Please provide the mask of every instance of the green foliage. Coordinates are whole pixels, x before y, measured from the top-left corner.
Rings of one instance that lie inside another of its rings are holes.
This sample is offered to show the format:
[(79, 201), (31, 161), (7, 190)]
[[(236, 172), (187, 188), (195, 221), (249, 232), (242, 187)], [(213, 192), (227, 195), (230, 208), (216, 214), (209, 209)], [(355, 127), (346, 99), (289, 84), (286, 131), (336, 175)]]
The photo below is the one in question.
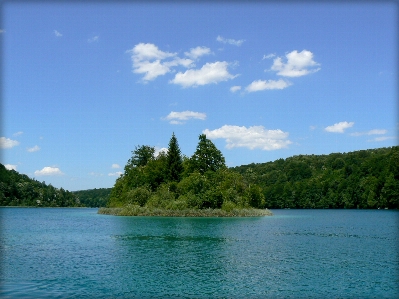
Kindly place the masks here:
[[(114, 208), (127, 206), (132, 207), (144, 207), (151, 210), (158, 209), (176, 210), (183, 209), (220, 209), (226, 201), (231, 202), (224, 207), (234, 206), (234, 208), (255, 207), (265, 207), (265, 200), (261, 190), (249, 176), (245, 178), (241, 175), (227, 169), (223, 155), (205, 135), (200, 135), (197, 149), (191, 158), (182, 157), (175, 134), (173, 134), (170, 140), (167, 154), (161, 154), (156, 157), (153, 156), (152, 147), (146, 146), (136, 147), (132, 157), (125, 167), (125, 173), (117, 179), (110, 194), (109, 207)], [(146, 161), (140, 163), (136, 161)]]
[(168, 154), (161, 154), (154, 158), (154, 148), (147, 146), (136, 147), (132, 157), (125, 167), (125, 173), (117, 179), (110, 193), (109, 207), (139, 207), (151, 210), (158, 209), (175, 210), (190, 209), (221, 209), (225, 211), (233, 211), (237, 209), (256, 208), (260, 209), (269, 208), (399, 208), (399, 147), (384, 148), (346, 153), (335, 153), (328, 155), (301, 155), (265, 163), (245, 165), (229, 169), (225, 165), (225, 161), (222, 154), (204, 134), (200, 135), (196, 151), (190, 158), (182, 156), (174, 133), (169, 142)]
[(155, 149), (154, 147), (146, 146), (142, 145), (144, 146), (136, 146), (134, 151), (132, 153), (133, 155), (131, 159), (129, 160), (128, 165), (130, 164), (134, 167), (145, 166), (148, 162), (154, 158)]
[(146, 204), (149, 199), (151, 195), (151, 191), (146, 187), (145, 186), (141, 186), (133, 189), (129, 191), (126, 195), (126, 199), (128, 204), (143, 206)]
[(87, 207), (106, 207), (106, 206), (108, 202), (111, 190), (111, 188), (101, 188), (97, 189), (93, 189), (77, 191), (71, 192), (78, 197), (81, 204)]
[(180, 149), (178, 145), (177, 139), (173, 132), (173, 134), (170, 140), (168, 150), (166, 162), (167, 178), (167, 180), (171, 181), (175, 181), (178, 182), (184, 169), (183, 167), (183, 163)]
[(210, 140), (206, 138), (206, 134), (201, 134), (199, 137), (199, 142), (197, 146), (196, 151), (190, 159), (189, 168), (191, 173), (197, 171), (202, 174), (208, 171), (217, 171), (218, 169), (225, 168), (225, 160), (222, 154)]
[(393, 147), (359, 151), (341, 154), (335, 153), (328, 155), (301, 155), (266, 163), (244, 165), (230, 169), (243, 175), (248, 183), (254, 182), (261, 187), (266, 202), (265, 206), (269, 208), (366, 208), (399, 208), (399, 146)]
[(7, 170), (3, 164), (0, 164), (0, 206), (26, 206), (49, 207), (77, 207), (84, 206), (77, 195), (62, 188), (58, 189), (51, 185), (46, 185), (45, 182), (40, 182), (36, 180), (32, 179), (25, 175), (21, 174), (14, 170)]

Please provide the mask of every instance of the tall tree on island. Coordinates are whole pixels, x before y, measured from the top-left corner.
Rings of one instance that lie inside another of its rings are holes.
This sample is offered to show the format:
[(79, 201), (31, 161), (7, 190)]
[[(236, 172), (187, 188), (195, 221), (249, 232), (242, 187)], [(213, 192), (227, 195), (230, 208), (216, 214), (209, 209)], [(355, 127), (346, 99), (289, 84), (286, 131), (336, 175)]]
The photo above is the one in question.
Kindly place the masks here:
[(132, 151), (132, 157), (129, 159), (127, 164), (128, 168), (138, 167), (142, 166), (146, 166), (149, 161), (154, 159), (155, 149), (156, 148), (149, 146), (144, 145), (140, 146), (136, 146), (134, 151)]
[(208, 171), (216, 171), (219, 169), (226, 167), (225, 163), (225, 159), (222, 154), (220, 150), (218, 150), (211, 140), (207, 139), (205, 134), (201, 134), (199, 137), (199, 142), (196, 150), (190, 160), (190, 165), (191, 171), (198, 171), (202, 174)]
[(183, 172), (183, 163), (181, 155), (181, 152), (178, 144), (177, 139), (173, 133), (169, 143), (168, 148), (166, 166), (167, 180), (176, 182), (180, 181), (182, 172)]

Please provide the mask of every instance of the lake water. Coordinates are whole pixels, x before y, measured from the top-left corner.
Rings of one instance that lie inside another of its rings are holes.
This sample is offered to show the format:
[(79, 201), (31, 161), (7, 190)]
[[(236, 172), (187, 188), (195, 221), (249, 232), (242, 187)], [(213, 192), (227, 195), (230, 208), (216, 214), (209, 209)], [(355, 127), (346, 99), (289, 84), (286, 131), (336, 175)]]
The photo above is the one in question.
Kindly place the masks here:
[(1, 288), (0, 297), (5, 298), (399, 298), (398, 211), (382, 210), (273, 210), (274, 216), (254, 218), (186, 218), (122, 217), (98, 215), (96, 209), (50, 208), (1, 208)]

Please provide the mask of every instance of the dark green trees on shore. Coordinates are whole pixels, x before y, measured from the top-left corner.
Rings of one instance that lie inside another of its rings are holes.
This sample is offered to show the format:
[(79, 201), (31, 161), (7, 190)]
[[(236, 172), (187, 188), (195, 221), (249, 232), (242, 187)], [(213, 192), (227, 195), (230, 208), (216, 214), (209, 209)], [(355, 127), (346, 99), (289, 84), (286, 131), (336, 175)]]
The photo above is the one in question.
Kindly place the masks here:
[[(259, 187), (248, 183), (242, 175), (228, 170), (225, 164), (225, 160), (222, 154), (210, 140), (203, 134), (199, 136), (199, 142), (195, 152), (191, 157), (182, 157), (175, 134), (173, 134), (170, 140), (167, 153), (161, 153), (156, 157), (154, 148), (146, 146), (139, 146), (132, 152), (133, 156), (126, 165), (124, 174), (118, 178), (110, 195), (109, 207), (120, 207), (128, 205), (135, 205), (152, 209), (156, 208), (169, 210), (200, 209), (208, 208), (229, 210), (237, 208), (263, 208), (265, 204), (264, 197)], [(146, 164), (132, 163), (132, 161), (143, 161), (145, 156)]]
[(251, 176), (253, 181), (261, 187), (267, 203), (267, 208), (347, 208), (376, 209), (380, 208), (399, 209), (399, 146), (395, 147), (365, 150), (346, 153), (335, 153), (327, 155), (301, 155), (277, 160), (273, 162), (245, 165), (231, 169), (245, 176)]
[(26, 206), (49, 207), (77, 207), (84, 206), (76, 195), (62, 188), (59, 189), (36, 180), (29, 178), (27, 175), (21, 174), (14, 170), (7, 170), (4, 165), (0, 164), (0, 206)]

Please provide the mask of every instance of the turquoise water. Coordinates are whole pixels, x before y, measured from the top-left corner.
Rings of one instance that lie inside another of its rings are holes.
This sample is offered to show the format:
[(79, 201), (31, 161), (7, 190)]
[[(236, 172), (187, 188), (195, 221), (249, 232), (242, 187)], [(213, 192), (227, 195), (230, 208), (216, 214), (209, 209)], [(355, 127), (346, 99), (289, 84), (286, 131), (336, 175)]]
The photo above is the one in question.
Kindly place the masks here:
[(1, 208), (1, 298), (399, 298), (398, 211), (381, 210), (274, 210), (274, 216), (255, 218), (182, 218), (122, 217), (98, 215), (97, 209), (33, 208)]

